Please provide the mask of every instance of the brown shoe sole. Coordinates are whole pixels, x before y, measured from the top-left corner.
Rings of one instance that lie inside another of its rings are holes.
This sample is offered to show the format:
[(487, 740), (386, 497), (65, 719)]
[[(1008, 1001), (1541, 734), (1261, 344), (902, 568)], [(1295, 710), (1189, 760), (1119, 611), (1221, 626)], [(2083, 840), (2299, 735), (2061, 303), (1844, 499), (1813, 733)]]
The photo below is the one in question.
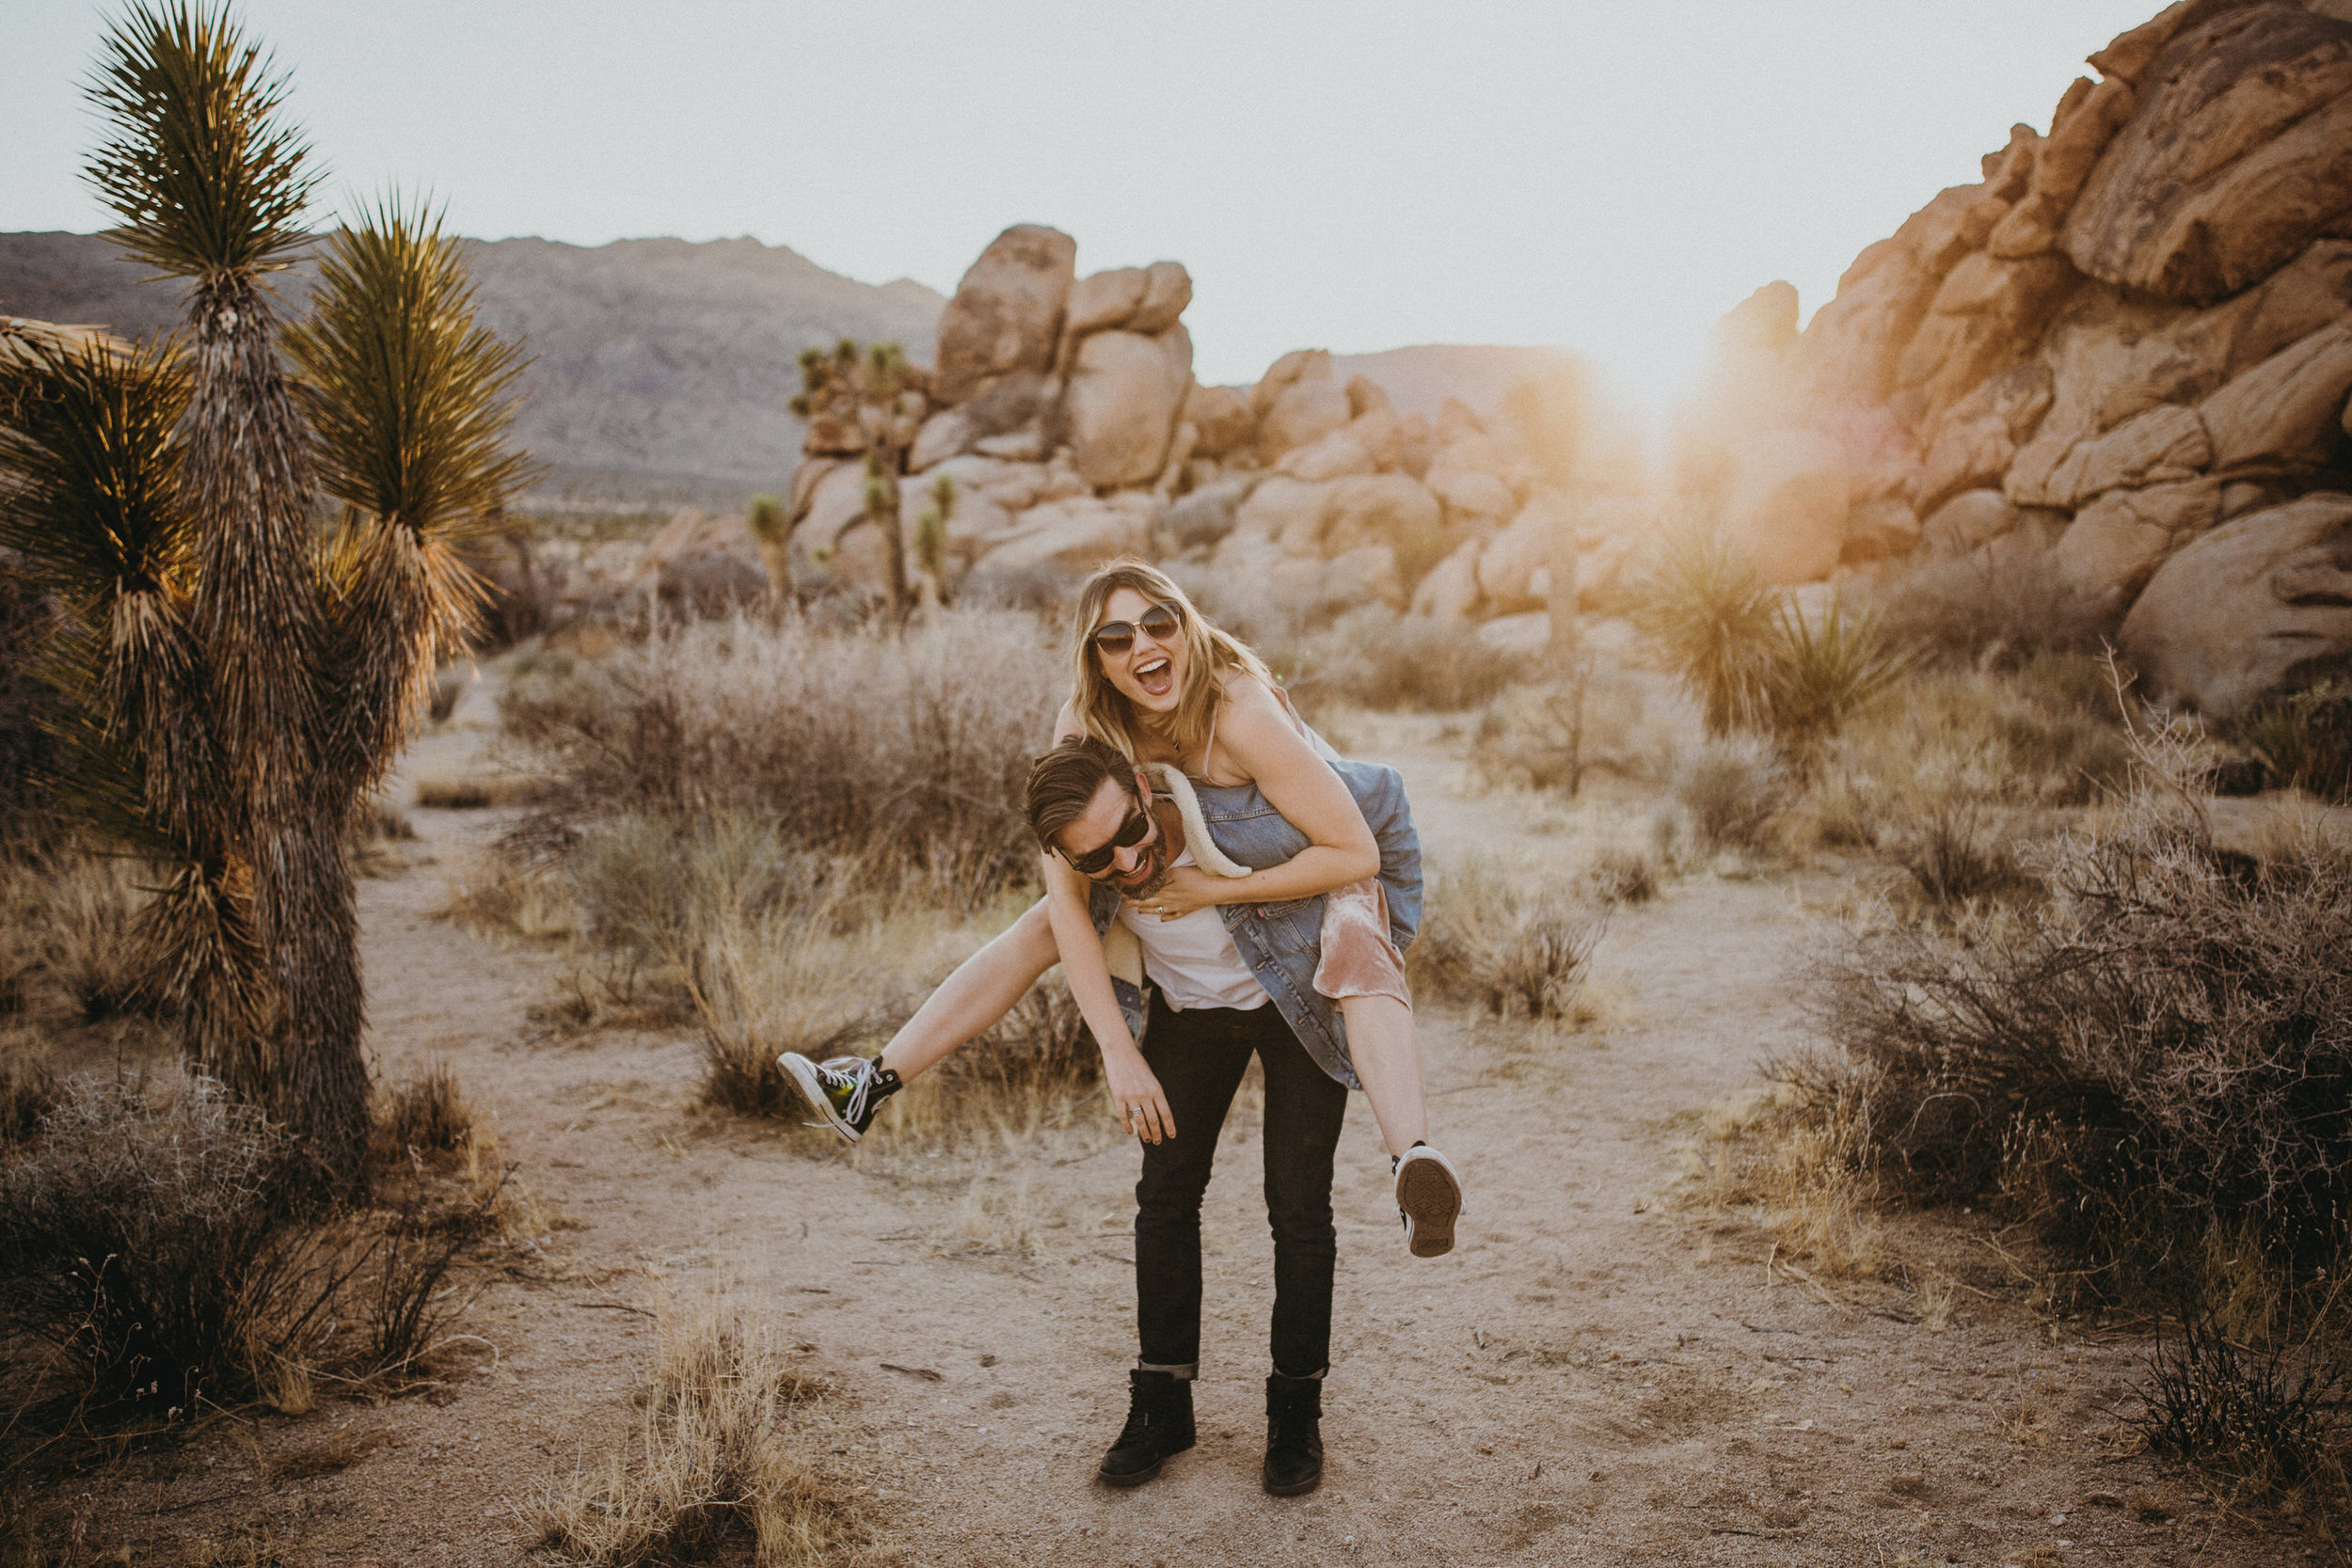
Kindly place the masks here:
[(1406, 1162), (1400, 1174), (1396, 1196), (1398, 1206), (1410, 1218), (1409, 1251), (1415, 1257), (1431, 1258), (1448, 1254), (1454, 1247), (1455, 1226), (1461, 1208), (1461, 1189), (1452, 1173), (1438, 1160), (1425, 1158)]

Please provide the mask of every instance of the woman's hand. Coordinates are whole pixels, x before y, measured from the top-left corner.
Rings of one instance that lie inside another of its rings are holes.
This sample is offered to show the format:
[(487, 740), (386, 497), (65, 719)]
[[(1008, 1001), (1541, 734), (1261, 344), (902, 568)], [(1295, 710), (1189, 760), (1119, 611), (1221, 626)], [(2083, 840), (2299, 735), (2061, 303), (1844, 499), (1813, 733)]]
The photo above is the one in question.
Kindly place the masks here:
[(1176, 1130), (1173, 1117), (1158, 1080), (1137, 1051), (1131, 1049), (1121, 1052), (1104, 1051), (1105, 1085), (1123, 1128), (1149, 1145), (1174, 1138)]
[(1198, 910), (1232, 900), (1232, 879), (1213, 876), (1194, 866), (1173, 867), (1166, 883), (1149, 896), (1136, 901), (1138, 909), (1166, 920), (1175, 919)]

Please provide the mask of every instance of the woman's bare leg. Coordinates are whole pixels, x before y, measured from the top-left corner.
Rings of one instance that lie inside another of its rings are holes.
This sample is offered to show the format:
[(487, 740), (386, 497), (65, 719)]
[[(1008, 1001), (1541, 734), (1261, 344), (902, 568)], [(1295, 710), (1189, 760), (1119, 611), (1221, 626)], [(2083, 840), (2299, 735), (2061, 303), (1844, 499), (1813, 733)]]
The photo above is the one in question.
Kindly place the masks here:
[(1009, 927), (960, 965), (895, 1035), (882, 1052), (879, 1063), (909, 1082), (951, 1052), (1002, 1019), (1046, 971), (1060, 960), (1042, 898)]
[(1418, 1035), (1410, 1007), (1394, 998), (1382, 995), (1358, 995), (1339, 1000), (1351, 1058), (1370, 1101), (1389, 1153), (1400, 1157), (1417, 1142), (1426, 1140), (1428, 1133)]

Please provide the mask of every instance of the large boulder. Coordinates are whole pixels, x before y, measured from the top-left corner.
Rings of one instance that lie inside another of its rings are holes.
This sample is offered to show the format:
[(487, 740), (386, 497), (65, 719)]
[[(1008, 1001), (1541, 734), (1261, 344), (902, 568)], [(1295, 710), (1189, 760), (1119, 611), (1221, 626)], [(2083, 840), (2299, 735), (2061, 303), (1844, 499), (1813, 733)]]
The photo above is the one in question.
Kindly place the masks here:
[[(1996, 375), (1954, 404), (1940, 426), (1910, 487), (1914, 511), (1930, 514), (1947, 498), (1963, 490), (1998, 483), (2024, 439), (2029, 436), (2052, 402), (2052, 379), (2046, 365), (2031, 361)], [(1851, 459), (1853, 443), (1841, 440)]]
[(1297, 553), (1315, 553), (1319, 550), (1325, 507), (1330, 491), (1327, 483), (1307, 482), (1278, 475), (1262, 481), (1237, 508), (1236, 531), (1256, 539), (1297, 541)]
[(1070, 596), (1089, 574), (1120, 556), (1143, 553), (1157, 509), (1148, 497), (1127, 495), (1105, 499), (1076, 497), (1040, 505), (1020, 515), (1008, 534), (976, 562), (963, 580), (963, 593), (982, 598), (1015, 603), (1057, 602)]
[(1001, 232), (967, 271), (941, 317), (937, 340), (934, 388), (941, 403), (961, 404), (980, 394), (998, 379), (1019, 373), (1043, 374), (1052, 369), (1065, 307), (1074, 280), (1075, 241), (1054, 228), (1019, 224)]
[(1284, 454), (1276, 466), (1276, 473), (1301, 480), (1314, 482), (1374, 472), (1377, 467), (1370, 453), (1353, 433), (1352, 426), (1343, 426)]
[(2107, 492), (2078, 513), (2058, 539), (2051, 556), (2060, 582), (2085, 603), (2123, 604), (2137, 594), (2164, 560), (2186, 539), (2212, 526), (2218, 515), (2219, 483), (2210, 479)]
[(923, 423), (906, 460), (909, 471), (918, 473), (969, 451), (978, 433), (969, 414), (960, 409), (945, 409), (930, 415)]
[(823, 469), (806, 494), (805, 506), (796, 518), (791, 536), (794, 547), (804, 554), (833, 546), (843, 532), (864, 518), (866, 511), (866, 477), (863, 462), (851, 461), (834, 464)]
[(1394, 552), (1386, 546), (1373, 545), (1326, 559), (1286, 555), (1269, 564), (1263, 581), (1278, 602), (1291, 613), (1310, 619), (1325, 618), (1375, 599), (1402, 610), (1406, 603)]
[(1344, 385), (1338, 379), (1328, 351), (1300, 349), (1277, 359), (1250, 393), (1256, 426), (1256, 452), (1260, 462), (1270, 466), (1287, 452), (1347, 424), (1356, 416)]
[(1501, 612), (1507, 614), (1546, 607), (1562, 577), (1573, 578), (1576, 550), (1572, 526), (1561, 509), (1548, 499), (1537, 499), (1484, 544), (1477, 560), (1477, 582), (1483, 594)]
[(1829, 437), (1808, 431), (1779, 430), (1742, 444), (1725, 497), (1722, 520), (1725, 538), (1746, 557), (1765, 581), (1781, 585), (1814, 581), (1826, 576), (1839, 562), (1850, 504), (1849, 475), (1841, 448)]
[(2064, 257), (2054, 253), (2004, 261), (1979, 251), (1967, 255), (1944, 277), (1918, 329), (1902, 351), (1896, 367), (1895, 385), (1922, 420), (1933, 420), (1992, 374), (2012, 361), (2034, 341), (2078, 276)]
[(1228, 480), (1204, 485), (1168, 505), (1162, 515), (1162, 533), (1179, 550), (1217, 543), (1235, 529), (1239, 505), (1248, 489), (1245, 481)]
[(1178, 325), (1152, 338), (1122, 330), (1099, 331), (1079, 341), (1060, 413), (1077, 470), (1089, 483), (1100, 489), (1151, 484), (1166, 466), (1179, 416), (1190, 388), (1191, 346), (1188, 334)]
[(770, 578), (757, 544), (743, 517), (712, 517), (691, 509), (678, 513), (646, 544), (627, 591), (642, 605), (649, 601), (675, 614), (716, 616), (765, 600), (770, 591)]
[(2179, 550), (2154, 575), (2122, 626), (2122, 646), (2154, 695), (2188, 704), (2217, 719), (2240, 718), (2274, 695), (2352, 668), (2352, 495), (2318, 493), (2225, 523)]
[(1221, 458), (1248, 447), (1254, 439), (1255, 419), (1248, 388), (1194, 385), (1188, 394), (1181, 418), (1196, 426), (1199, 433), (1194, 451), (1197, 457)]
[(2203, 420), (2211, 433), (2215, 471), (2229, 474), (2276, 472), (2320, 467), (2329, 461), (2342, 436), (2342, 420), (2352, 387), (2352, 323), (2340, 322), (2314, 332), (2235, 377), (2202, 404)]
[(2082, 273), (2174, 300), (2208, 303), (2249, 287), (2276, 270), (2352, 207), (2352, 24), (2280, 0), (2221, 9), (2170, 39), (2144, 68), (2137, 111), (2107, 146), (2085, 182), (2064, 226), (2064, 247)]
[(1424, 485), (1403, 474), (1360, 474), (1342, 478), (1328, 488), (1323, 506), (1322, 550), (1334, 556), (1376, 544), (1392, 547), (1401, 562), (1427, 564), (1439, 543), (1443, 521), (1440, 503)]
[(2207, 469), (2214, 452), (2203, 421), (2196, 410), (2167, 404), (2135, 417), (2101, 437), (2076, 443), (2054, 467), (2044, 486), (2050, 504), (2071, 508), (2082, 505), (2109, 490), (2186, 480)]
[(1413, 614), (1450, 623), (1467, 620), (1477, 606), (1480, 596), (1477, 567), (1483, 542), (1473, 539), (1465, 542), (1427, 572), (1414, 591), (1410, 608)]
[(1996, 489), (1979, 488), (1953, 495), (1920, 525), (1920, 541), (1936, 556), (1964, 555), (2015, 531), (2027, 515)]

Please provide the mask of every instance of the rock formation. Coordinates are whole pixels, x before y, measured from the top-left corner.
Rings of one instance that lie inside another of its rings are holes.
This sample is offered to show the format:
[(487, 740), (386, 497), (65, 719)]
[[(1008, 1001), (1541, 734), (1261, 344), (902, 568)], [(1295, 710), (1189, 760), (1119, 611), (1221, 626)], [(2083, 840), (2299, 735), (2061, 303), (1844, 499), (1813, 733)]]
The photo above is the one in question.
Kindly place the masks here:
[(1981, 182), (1946, 190), (1855, 261), (1801, 336), (1793, 334), (1794, 299), (1742, 306), (1719, 335), (1719, 370), (1683, 455), (1714, 488), (1727, 528), (1776, 580), (1802, 580), (1908, 554), (2049, 546), (2051, 568), (2087, 601), (2124, 617), (2124, 643), (2158, 692), (2227, 713), (2338, 666), (2352, 648), (2352, 606), (2336, 565), (2352, 482), (2344, 410), (2352, 381), (2352, 5), (2343, 0), (2183, 0), (2089, 58), (2100, 77), (2077, 79), (2058, 103), (2046, 136), (2022, 125), (1984, 163)]

